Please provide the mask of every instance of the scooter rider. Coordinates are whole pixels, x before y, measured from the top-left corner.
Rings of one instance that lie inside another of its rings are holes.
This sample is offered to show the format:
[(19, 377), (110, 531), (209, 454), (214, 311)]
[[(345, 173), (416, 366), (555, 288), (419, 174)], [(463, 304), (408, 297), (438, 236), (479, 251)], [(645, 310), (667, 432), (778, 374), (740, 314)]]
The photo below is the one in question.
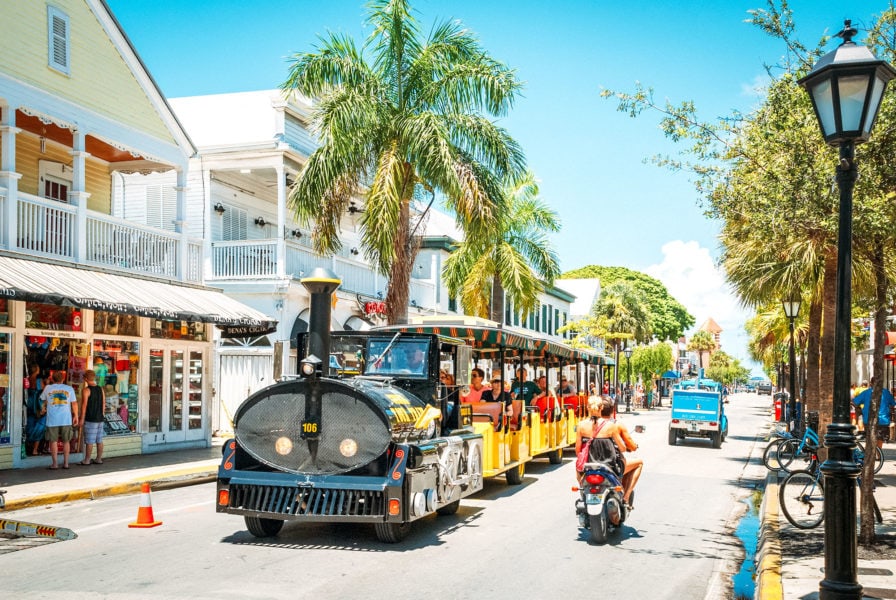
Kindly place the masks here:
[[(623, 423), (612, 419), (614, 403), (611, 399), (591, 396), (588, 401), (589, 417), (580, 421), (577, 426), (576, 439), (576, 454), (578, 455), (584, 440), (592, 438), (596, 429), (598, 438), (612, 438), (622, 453), (636, 451), (639, 447), (630, 436), (627, 428)], [(622, 479), (624, 489), (623, 500), (631, 509), (630, 499), (641, 473), (643, 466), (643, 460), (635, 457), (626, 456), (625, 467)], [(581, 479), (582, 473), (577, 473), (577, 478)]]

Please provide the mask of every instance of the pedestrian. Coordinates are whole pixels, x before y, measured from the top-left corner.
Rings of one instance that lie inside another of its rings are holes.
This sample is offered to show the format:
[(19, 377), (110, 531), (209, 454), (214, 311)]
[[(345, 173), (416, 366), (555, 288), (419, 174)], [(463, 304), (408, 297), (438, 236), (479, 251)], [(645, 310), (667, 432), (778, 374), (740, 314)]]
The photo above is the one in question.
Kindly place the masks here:
[[(97, 464), (103, 464), (103, 435), (105, 400), (104, 389), (98, 384), (96, 372), (88, 369), (84, 374), (84, 386), (81, 393), (81, 408), (80, 413), (84, 431), (85, 451), (83, 460), (77, 464), (85, 466), (90, 465), (93, 461)], [(93, 445), (97, 448), (95, 461), (91, 460)]]
[(73, 427), (77, 427), (79, 421), (77, 397), (74, 390), (71, 386), (64, 383), (66, 372), (58, 370), (53, 372), (51, 379), (52, 383), (45, 387), (40, 397), (41, 403), (41, 412), (47, 416), (47, 429), (46, 438), (49, 443), (51, 462), (50, 470), (58, 470), (58, 443), (62, 441), (63, 451), (63, 469), (69, 469), (70, 442), (73, 436)]
[[(896, 401), (890, 390), (885, 387), (882, 390), (878, 414), (877, 433), (877, 443), (878, 447), (882, 447), (884, 442), (889, 439), (889, 429), (891, 412), (896, 405)], [(875, 377), (871, 379), (872, 387), (867, 388), (855, 397), (854, 402), (857, 412), (861, 409), (863, 427), (869, 424), (871, 396)]]

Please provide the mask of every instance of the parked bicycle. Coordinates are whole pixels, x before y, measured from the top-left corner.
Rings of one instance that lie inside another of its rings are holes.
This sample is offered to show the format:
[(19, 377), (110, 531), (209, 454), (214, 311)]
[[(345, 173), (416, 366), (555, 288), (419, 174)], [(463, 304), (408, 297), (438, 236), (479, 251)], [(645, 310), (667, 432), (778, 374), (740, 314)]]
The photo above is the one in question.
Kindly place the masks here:
[[(786, 519), (797, 528), (808, 529), (819, 526), (824, 518), (824, 497), (823, 476), (817, 456), (813, 454), (810, 459), (808, 468), (790, 472), (779, 485), (779, 504)], [(874, 498), (872, 497), (876, 523), (882, 523), (882, 514)], [(859, 486), (861, 480), (857, 480)]]
[[(763, 463), (770, 470), (774, 471), (781, 470), (788, 472), (795, 470), (791, 467), (796, 459), (800, 468), (807, 469), (812, 456), (817, 453), (819, 445), (819, 437), (812, 427), (806, 427), (803, 434), (799, 439), (788, 432), (781, 432), (775, 433), (778, 437), (770, 442), (763, 453)], [(860, 465), (864, 463), (866, 452), (863, 444), (857, 437), (857, 445), (853, 452), (853, 461)], [(875, 460), (874, 473), (878, 473), (883, 466), (884, 457), (882, 451), (879, 447), (875, 447), (873, 455)]]

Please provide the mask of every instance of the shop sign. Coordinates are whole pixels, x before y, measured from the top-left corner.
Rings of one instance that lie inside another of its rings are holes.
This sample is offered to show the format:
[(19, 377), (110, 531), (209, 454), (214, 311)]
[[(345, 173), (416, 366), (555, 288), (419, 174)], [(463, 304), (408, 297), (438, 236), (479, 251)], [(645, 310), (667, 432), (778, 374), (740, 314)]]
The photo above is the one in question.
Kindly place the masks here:
[(387, 306), (385, 302), (379, 301), (372, 301), (364, 303), (364, 311), (368, 317), (381, 315), (385, 315), (387, 312)]

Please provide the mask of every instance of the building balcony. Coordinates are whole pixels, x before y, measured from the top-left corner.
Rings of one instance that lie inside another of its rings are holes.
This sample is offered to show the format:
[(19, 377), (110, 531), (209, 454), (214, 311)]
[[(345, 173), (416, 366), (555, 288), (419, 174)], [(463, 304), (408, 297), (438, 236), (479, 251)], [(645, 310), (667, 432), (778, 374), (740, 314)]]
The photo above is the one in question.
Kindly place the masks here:
[(15, 228), (9, 223), (8, 198), (5, 188), (0, 188), (0, 247), (11, 252), (125, 272), (194, 283), (202, 283), (202, 240), (185, 240), (181, 234), (142, 225), (86, 209), (82, 224), (77, 206), (39, 197), (18, 191), (15, 210)]
[[(340, 290), (373, 298), (384, 297), (388, 286), (388, 279), (380, 274), (350, 249), (344, 247), (341, 252), (331, 257), (317, 255), (310, 246), (302, 242), (287, 240), (283, 242), (283, 277), (299, 280), (318, 267), (330, 269), (342, 280)], [(277, 239), (262, 239), (258, 240), (216, 241), (211, 243), (212, 271), (209, 281), (236, 280), (261, 280), (278, 278), (280, 258)], [(411, 278), (409, 303), (423, 310), (436, 310), (436, 282)]]

